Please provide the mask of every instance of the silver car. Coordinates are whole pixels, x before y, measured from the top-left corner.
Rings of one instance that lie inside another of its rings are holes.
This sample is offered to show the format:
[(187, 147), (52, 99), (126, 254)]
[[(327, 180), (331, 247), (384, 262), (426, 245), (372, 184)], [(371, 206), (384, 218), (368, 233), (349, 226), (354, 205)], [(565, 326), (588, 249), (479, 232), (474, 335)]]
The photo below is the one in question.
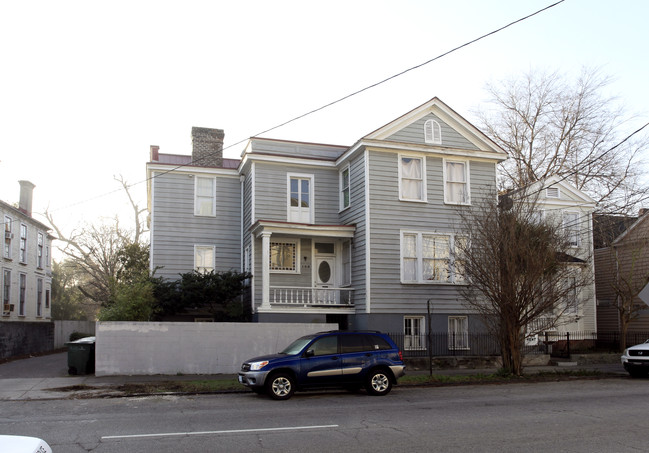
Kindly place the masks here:
[(649, 339), (643, 343), (633, 346), (626, 349), (621, 357), (621, 361), (626, 371), (633, 377), (643, 377), (649, 375)]

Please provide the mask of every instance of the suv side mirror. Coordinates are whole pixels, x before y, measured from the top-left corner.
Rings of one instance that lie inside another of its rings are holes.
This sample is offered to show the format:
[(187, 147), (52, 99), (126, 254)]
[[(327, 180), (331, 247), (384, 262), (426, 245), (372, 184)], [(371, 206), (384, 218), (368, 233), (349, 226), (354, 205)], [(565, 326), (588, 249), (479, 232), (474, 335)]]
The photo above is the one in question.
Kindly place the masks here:
[(313, 349), (310, 349), (305, 352), (305, 357), (313, 357), (315, 354)]

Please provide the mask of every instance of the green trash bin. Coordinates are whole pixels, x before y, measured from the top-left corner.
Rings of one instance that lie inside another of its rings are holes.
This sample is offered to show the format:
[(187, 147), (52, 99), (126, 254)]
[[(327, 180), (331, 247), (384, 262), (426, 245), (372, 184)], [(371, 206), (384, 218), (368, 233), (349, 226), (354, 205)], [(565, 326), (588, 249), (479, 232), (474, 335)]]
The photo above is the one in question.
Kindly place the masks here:
[(85, 337), (73, 342), (66, 343), (68, 350), (68, 374), (73, 375), (94, 374), (95, 368), (95, 337)]

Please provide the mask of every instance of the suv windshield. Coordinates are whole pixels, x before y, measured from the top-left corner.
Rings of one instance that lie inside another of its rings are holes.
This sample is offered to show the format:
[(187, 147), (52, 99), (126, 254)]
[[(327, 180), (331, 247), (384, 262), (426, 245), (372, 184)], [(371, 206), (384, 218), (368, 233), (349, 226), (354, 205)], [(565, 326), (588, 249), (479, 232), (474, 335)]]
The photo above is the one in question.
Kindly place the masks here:
[(293, 355), (298, 354), (313, 338), (313, 336), (306, 336), (296, 340), (283, 350), (279, 354)]

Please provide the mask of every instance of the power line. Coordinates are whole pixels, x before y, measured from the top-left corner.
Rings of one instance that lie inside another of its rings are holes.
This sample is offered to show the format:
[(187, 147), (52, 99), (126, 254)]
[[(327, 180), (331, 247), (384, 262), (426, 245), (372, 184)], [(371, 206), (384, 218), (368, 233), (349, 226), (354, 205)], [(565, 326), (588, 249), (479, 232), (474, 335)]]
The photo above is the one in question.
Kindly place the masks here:
[[(393, 75), (371, 84), (328, 103), (257, 133), (252, 135), (253, 137), (262, 135), (292, 123), (337, 104), (357, 95), (395, 79), (403, 75), (427, 65), (466, 47), (537, 15), (558, 5), (566, 0), (560, 0), (556, 2), (494, 30), (462, 44), (432, 58), (424, 62), (399, 72)], [(186, 164), (182, 164), (133, 184), (127, 186), (129, 188), (147, 182), (151, 179), (161, 176), (187, 166), (191, 166), (214, 154), (209, 154), (199, 159), (193, 160)], [(117, 189), (86, 200), (82, 201), (51, 211), (54, 212), (69, 208), (108, 196), (123, 189)], [(224, 151), (247, 141), (250, 138), (244, 138), (222, 149)]]

